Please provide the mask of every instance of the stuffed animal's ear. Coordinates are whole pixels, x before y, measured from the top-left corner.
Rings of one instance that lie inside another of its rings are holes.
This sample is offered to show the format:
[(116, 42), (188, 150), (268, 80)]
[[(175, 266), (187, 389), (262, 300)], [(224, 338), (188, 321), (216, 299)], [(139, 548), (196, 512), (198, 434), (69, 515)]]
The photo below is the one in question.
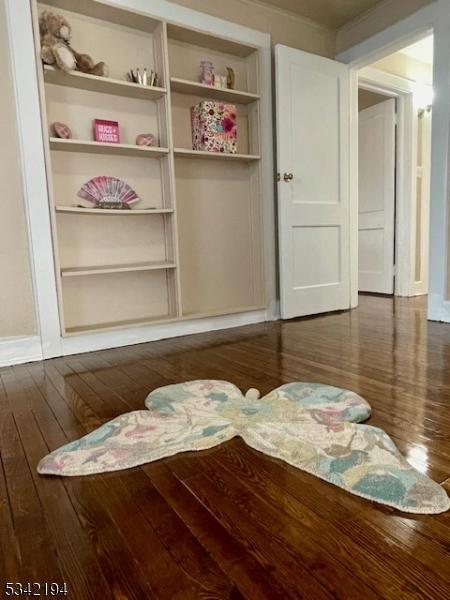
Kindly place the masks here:
[(42, 38), (48, 31), (47, 22), (46, 17), (47, 11), (43, 11), (39, 17), (39, 29), (41, 37)]

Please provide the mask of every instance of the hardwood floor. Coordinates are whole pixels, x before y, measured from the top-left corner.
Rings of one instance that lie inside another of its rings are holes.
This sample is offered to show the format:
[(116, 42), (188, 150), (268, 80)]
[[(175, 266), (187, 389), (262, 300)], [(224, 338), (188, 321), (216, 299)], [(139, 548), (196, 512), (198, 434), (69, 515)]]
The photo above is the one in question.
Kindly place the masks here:
[(411, 463), (450, 489), (450, 325), (426, 322), (424, 300), (362, 297), (360, 307), (350, 312), (288, 322), (258, 325), (0, 369), (0, 563), (1, 599), (5, 582), (67, 582), (69, 599), (236, 599), (337, 598), (450, 599), (450, 513), (434, 516), (409, 515), (359, 499), (300, 471), (253, 451), (237, 438), (211, 451), (176, 457), (131, 470), (101, 476), (64, 478), (38, 476), (35, 467), (40, 458), (52, 449), (78, 437), (125, 411), (142, 408), (147, 393), (157, 386), (199, 378), (218, 378), (232, 381), (244, 391), (255, 386), (264, 394), (281, 384), (297, 380), (318, 381), (351, 389), (363, 395), (374, 408), (370, 422), (388, 432)]

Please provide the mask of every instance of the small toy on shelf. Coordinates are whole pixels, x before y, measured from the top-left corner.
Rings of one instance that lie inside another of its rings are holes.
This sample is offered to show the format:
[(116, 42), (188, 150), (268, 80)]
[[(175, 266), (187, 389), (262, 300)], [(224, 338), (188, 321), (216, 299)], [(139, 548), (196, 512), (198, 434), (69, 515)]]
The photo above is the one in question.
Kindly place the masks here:
[(140, 199), (134, 190), (124, 181), (115, 177), (105, 176), (97, 176), (83, 184), (77, 195), (82, 199), (78, 205), (84, 208), (117, 209), (122, 210), (130, 210), (131, 206), (140, 201)]
[(53, 136), (58, 138), (65, 139), (71, 139), (72, 137), (72, 133), (70, 129), (66, 124), (59, 122), (55, 122), (51, 124), (50, 129)]
[(82, 72), (99, 76), (108, 76), (108, 69), (104, 62), (95, 64), (92, 58), (86, 54), (81, 54), (74, 50), (70, 45), (72, 31), (69, 22), (62, 16), (46, 10), (42, 12), (39, 18), (39, 26), (41, 42), (41, 58), (44, 63), (58, 68), (66, 72), (70, 72), (74, 70), (78, 70)]
[(200, 82), (205, 85), (210, 85), (211, 87), (214, 83), (214, 70), (213, 63), (209, 61), (201, 61), (200, 65), (201, 67), (201, 71)]
[(227, 88), (230, 90), (234, 90), (235, 83), (236, 81), (236, 77), (234, 73), (234, 69), (230, 68), (232, 67), (227, 67)]
[(227, 72), (226, 87), (229, 89), (235, 89), (235, 74), (234, 70), (230, 67), (226, 67)]
[(143, 133), (136, 136), (136, 145), (141, 146), (156, 146), (157, 144), (155, 135), (151, 133)]
[(99, 142), (112, 143), (120, 143), (120, 138), (119, 123), (115, 121), (106, 120), (98, 119), (94, 119), (93, 126), (94, 124), (94, 140)]
[(192, 137), (193, 141), (193, 149), (212, 152), (233, 153), (237, 153), (237, 123), (236, 106), (232, 104), (226, 104), (222, 102), (203, 101), (191, 108)]
[(158, 85), (158, 80), (157, 73), (152, 70), (148, 74), (147, 68), (141, 69), (136, 67), (136, 70), (131, 69), (127, 74), (127, 80), (140, 85), (153, 87)]
[(228, 76), (226, 75), (215, 74), (213, 77), (214, 87), (216, 88), (223, 89), (227, 89), (228, 87)]
[(63, 16), (57, 15), (49, 11), (43, 11), (39, 18), (39, 26), (41, 42), (41, 58), (44, 63), (50, 65), (55, 66), (66, 72), (70, 72), (76, 68), (76, 60), (72, 50), (69, 45), (71, 34), (71, 26)]

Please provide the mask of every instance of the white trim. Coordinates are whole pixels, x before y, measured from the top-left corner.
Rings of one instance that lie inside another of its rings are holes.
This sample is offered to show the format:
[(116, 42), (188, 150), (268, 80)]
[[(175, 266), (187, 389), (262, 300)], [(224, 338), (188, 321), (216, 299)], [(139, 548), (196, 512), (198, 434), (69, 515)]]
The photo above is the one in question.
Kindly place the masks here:
[(431, 165), (431, 125), (432, 117), (431, 112), (425, 110), (423, 115), (418, 120), (418, 126), (421, 121), (422, 133), (421, 138), (422, 146), (421, 151), (422, 159), (420, 184), (421, 192), (421, 220), (420, 225), (421, 229), (420, 236), (420, 272), (419, 279), (416, 281), (416, 276), (417, 264), (413, 272), (412, 295), (426, 295), (428, 292), (428, 272), (429, 250), (430, 210), (430, 187)]
[[(434, 93), (432, 125), (431, 181), (430, 221), (429, 297), (434, 299), (428, 303), (428, 318), (432, 320), (441, 320), (450, 321), (450, 316), (447, 309), (447, 287), (448, 235), (448, 189), (449, 179), (448, 158), (450, 123), (450, 12), (447, 5), (447, 11), (435, 25), (434, 34), (434, 51), (433, 84)], [(440, 297), (440, 309), (436, 297)]]
[[(358, 83), (359, 87), (397, 98), (397, 134), (396, 205), (395, 234), (396, 238), (395, 253), (396, 276), (395, 281), (395, 296), (413, 296), (416, 216), (415, 206), (416, 196), (417, 131), (417, 112), (413, 95), (415, 87), (414, 82), (408, 80), (371, 67), (366, 67), (358, 71)], [(358, 284), (352, 279), (352, 294), (354, 286)], [(357, 231), (352, 231), (352, 236), (357, 238)]]
[(33, 361), (41, 360), (43, 357), (41, 344), (41, 340), (39, 336), (33, 336), (29, 337), (20, 337), (4, 338), (0, 340), (0, 367), (2, 367), (14, 364), (20, 364)]
[(268, 311), (263, 310), (201, 319), (195, 319), (158, 325), (136, 327), (119, 330), (73, 336), (67, 337), (62, 339), (63, 355), (74, 354), (136, 344), (205, 332), (238, 327), (273, 320), (268, 314)]
[(64, 354), (118, 346), (226, 327), (275, 319), (279, 317), (276, 289), (276, 242), (273, 186), (274, 166), (273, 162), (272, 119), (271, 47), (270, 35), (162, 0), (152, 0), (150, 9), (148, 0), (115, 0), (114, 4), (120, 8), (129, 8), (169, 22), (190, 27), (256, 47), (260, 52), (260, 72), (261, 96), (260, 105), (261, 123), (261, 188), (264, 218), (264, 267), (266, 287), (267, 311), (248, 313), (208, 319), (196, 320), (190, 327), (186, 320), (165, 325), (119, 330), (61, 338), (59, 325), (56, 282), (49, 211), (37, 76), (31, 13), (29, 0), (5, 0), (12, 59), (21, 157), (26, 209), (29, 225), (29, 241), (39, 329), (42, 340), (42, 356), (48, 358)]
[[(375, 62), (419, 40), (433, 32), (433, 28), (440, 19), (448, 20), (448, 0), (437, 0), (417, 11), (411, 15), (350, 48), (338, 53), (336, 59), (355, 68), (362, 68)], [(340, 31), (345, 31), (343, 27)]]
[(20, 156), (24, 193), (25, 210), (28, 223), (28, 236), (31, 267), (35, 300), (36, 319), (44, 356), (49, 357), (59, 355), (61, 351), (59, 317), (49, 211), (40, 109), (30, 3), (25, 0), (6, 0), (6, 14), (12, 65), (12, 75), (15, 97)]
[[(448, 160), (450, 121), (450, 12), (448, 8), (448, 0), (437, 0), (401, 21), (385, 29), (372, 37), (337, 55), (337, 59), (349, 65), (351, 69), (357, 70), (427, 35), (434, 33), (434, 53), (433, 86), (435, 97), (433, 103), (430, 226), (429, 294), (434, 298), (428, 307), (428, 318), (432, 320), (442, 320), (447, 314), (447, 268), (448, 246), (448, 182), (449, 177)], [(357, 187), (357, 167), (352, 164), (352, 188)], [(351, 195), (352, 202), (358, 194), (353, 189)], [(351, 141), (355, 144), (355, 134), (352, 130)]]
[(356, 308), (358, 304), (359, 254), (359, 236), (358, 232), (359, 218), (359, 192), (358, 185), (359, 163), (358, 117), (358, 73), (356, 69), (349, 69), (349, 83), (350, 87), (349, 96), (350, 105), (349, 118), (349, 231), (349, 282), (350, 308)]

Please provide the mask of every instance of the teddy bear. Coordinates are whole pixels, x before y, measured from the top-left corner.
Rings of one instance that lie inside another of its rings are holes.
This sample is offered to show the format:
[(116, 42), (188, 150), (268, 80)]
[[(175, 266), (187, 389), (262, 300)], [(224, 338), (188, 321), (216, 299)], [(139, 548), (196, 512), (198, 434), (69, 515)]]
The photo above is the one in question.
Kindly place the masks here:
[(81, 54), (74, 50), (70, 45), (71, 33), (72, 33), (70, 24), (63, 16), (47, 11), (43, 11), (40, 16), (39, 21), (39, 25), (41, 41), (41, 55), (42, 61), (46, 64), (56, 66), (66, 72), (77, 70), (82, 72), (100, 76), (108, 76), (108, 71), (107, 66), (102, 62), (95, 64), (92, 58), (86, 54)]

